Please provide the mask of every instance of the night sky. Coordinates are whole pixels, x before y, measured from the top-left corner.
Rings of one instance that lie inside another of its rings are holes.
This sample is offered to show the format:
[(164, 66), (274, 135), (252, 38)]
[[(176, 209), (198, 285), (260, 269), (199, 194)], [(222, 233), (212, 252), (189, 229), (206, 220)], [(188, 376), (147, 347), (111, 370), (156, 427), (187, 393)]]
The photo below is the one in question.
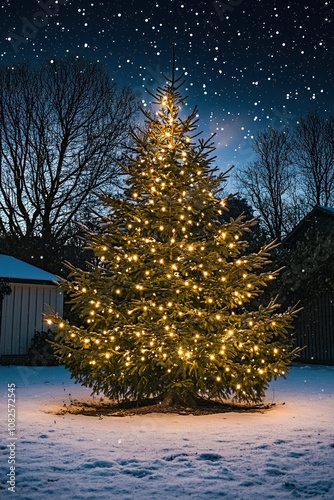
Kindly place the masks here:
[[(212, 1), (146, 0), (99, 1), (91, 0), (50, 0), (2, 0), (0, 21), (1, 25), (0, 52), (2, 65), (10, 65), (26, 60), (37, 62), (72, 55), (102, 62), (115, 80), (122, 84), (129, 84), (140, 93), (145, 107), (151, 98), (144, 92), (143, 87), (153, 90), (164, 81), (160, 73), (170, 74), (172, 45), (176, 45), (177, 68), (186, 73), (185, 93), (189, 94), (188, 107), (199, 106), (199, 124), (205, 138), (212, 133), (217, 133), (215, 140), (220, 168), (225, 171), (231, 164), (244, 165), (250, 160), (253, 133), (269, 125), (282, 128), (293, 125), (301, 114), (317, 109), (325, 116), (333, 113), (333, 48), (334, 25), (333, 20), (334, 0), (224, 0), (220, 4)], [(49, 3), (53, 15), (47, 18), (41, 4), (46, 10)]]

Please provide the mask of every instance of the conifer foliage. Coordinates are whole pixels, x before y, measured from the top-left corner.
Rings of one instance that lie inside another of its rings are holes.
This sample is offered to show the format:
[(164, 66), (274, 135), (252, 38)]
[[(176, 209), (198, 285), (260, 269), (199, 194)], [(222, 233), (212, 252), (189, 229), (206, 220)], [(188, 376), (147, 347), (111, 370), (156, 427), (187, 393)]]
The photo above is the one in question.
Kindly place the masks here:
[(95, 232), (87, 232), (87, 242), (99, 261), (89, 272), (73, 268), (70, 279), (64, 285), (69, 294), (71, 304), (80, 314), (81, 326), (74, 326), (55, 315), (51, 318), (57, 327), (57, 354), (76, 380), (98, 392), (119, 400), (131, 398), (139, 401), (152, 395), (173, 403), (195, 404), (198, 397), (223, 399), (231, 397), (238, 401), (257, 402), (262, 399), (268, 383), (273, 377), (285, 375), (292, 357), (290, 328), (295, 311), (279, 312), (275, 300), (261, 306), (261, 295), (268, 282), (275, 278), (276, 272), (267, 271), (270, 246), (257, 253), (248, 253), (244, 235), (251, 230), (253, 223), (240, 217), (224, 222), (221, 216), (228, 201), (220, 196), (225, 176), (212, 166), (213, 142), (201, 140), (197, 133), (197, 108), (187, 118), (182, 118), (185, 99), (180, 92), (182, 77), (175, 79), (174, 74), (154, 96), (157, 111), (145, 113), (145, 125), (132, 133), (136, 145), (129, 154), (129, 161), (123, 166), (127, 187), (122, 196), (102, 194), (99, 226)]

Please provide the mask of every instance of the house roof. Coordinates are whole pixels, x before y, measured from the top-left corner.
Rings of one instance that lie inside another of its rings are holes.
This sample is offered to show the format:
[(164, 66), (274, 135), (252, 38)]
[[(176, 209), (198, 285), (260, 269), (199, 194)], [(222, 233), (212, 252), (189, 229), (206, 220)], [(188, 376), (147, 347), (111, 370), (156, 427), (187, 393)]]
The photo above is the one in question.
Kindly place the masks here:
[(283, 246), (286, 243), (290, 242), (291, 239), (296, 237), (297, 233), (299, 233), (305, 224), (313, 220), (316, 215), (323, 214), (327, 215), (334, 218), (334, 208), (332, 207), (328, 207), (317, 205), (295, 226), (295, 227), (284, 239), (282, 242)]
[(317, 208), (319, 210), (332, 216), (334, 216), (334, 208), (332, 207), (327, 207), (318, 205), (318, 206), (314, 207)]
[(34, 282), (32, 283), (41, 282), (43, 283), (48, 282), (60, 281), (58, 277), (37, 267), (22, 261), (18, 259), (11, 256), (7, 255), (0, 254), (0, 278), (8, 280), (12, 280), (16, 282)]

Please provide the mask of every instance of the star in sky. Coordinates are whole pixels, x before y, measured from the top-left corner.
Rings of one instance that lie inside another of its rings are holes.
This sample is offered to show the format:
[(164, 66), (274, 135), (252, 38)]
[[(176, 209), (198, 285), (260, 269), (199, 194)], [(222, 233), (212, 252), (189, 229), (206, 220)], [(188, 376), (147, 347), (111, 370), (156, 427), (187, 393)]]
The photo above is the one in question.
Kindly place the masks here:
[(58, 57), (74, 55), (103, 63), (113, 78), (122, 84), (131, 86), (139, 93), (143, 106), (149, 105), (151, 97), (144, 91), (145, 87), (152, 91), (165, 81), (161, 73), (169, 74), (171, 66), (172, 43), (176, 45), (177, 69), (185, 74), (185, 93), (189, 95), (188, 108), (198, 104), (200, 128), (205, 136), (216, 133), (217, 161), (223, 171), (231, 165), (245, 165), (252, 155), (252, 139), (256, 132), (270, 125), (282, 128), (293, 126), (301, 114), (317, 109), (326, 117), (333, 112), (333, 0), (242, 0), (200, 1), (156, 0), (112, 2), (105, 0), (6, 0), (0, 8), (1, 18), (0, 56), (2, 64), (11, 65), (28, 60), (35, 64)]

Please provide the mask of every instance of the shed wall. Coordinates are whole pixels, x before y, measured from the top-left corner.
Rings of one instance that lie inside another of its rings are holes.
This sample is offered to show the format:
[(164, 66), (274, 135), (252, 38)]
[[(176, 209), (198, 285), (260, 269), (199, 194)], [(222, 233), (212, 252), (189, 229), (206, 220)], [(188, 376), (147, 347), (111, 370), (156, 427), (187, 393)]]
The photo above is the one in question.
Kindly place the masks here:
[(58, 287), (51, 285), (21, 284), (11, 283), (12, 294), (3, 298), (0, 346), (0, 355), (4, 356), (9, 355), (22, 355), (27, 354), (33, 336), (36, 331), (46, 331), (49, 327), (45, 322), (42, 314), (47, 311), (47, 304), (61, 315), (63, 314), (63, 293)]
[(334, 293), (330, 293), (317, 298), (310, 304), (301, 311), (297, 320), (295, 334), (297, 347), (306, 347), (300, 354), (300, 361), (307, 363), (329, 364), (334, 366)]

